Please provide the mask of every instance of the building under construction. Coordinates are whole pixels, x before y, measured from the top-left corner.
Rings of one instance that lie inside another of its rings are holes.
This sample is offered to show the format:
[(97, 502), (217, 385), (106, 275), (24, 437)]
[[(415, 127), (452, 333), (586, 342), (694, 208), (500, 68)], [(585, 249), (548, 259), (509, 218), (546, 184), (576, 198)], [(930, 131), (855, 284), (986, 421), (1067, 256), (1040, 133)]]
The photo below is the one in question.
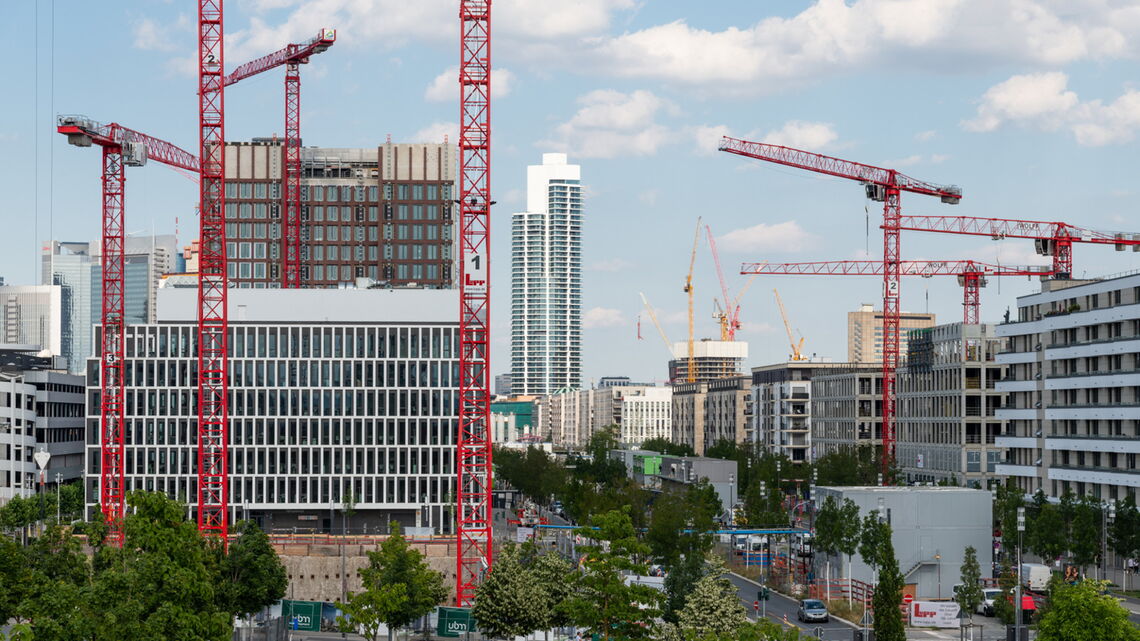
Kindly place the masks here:
[(694, 382), (707, 382), (740, 375), (743, 361), (748, 355), (748, 344), (744, 341), (718, 341), (707, 339), (693, 342), (693, 377), (689, 377), (689, 344), (685, 342), (674, 343), (672, 350), (674, 357), (668, 364), (669, 379), (675, 383)]

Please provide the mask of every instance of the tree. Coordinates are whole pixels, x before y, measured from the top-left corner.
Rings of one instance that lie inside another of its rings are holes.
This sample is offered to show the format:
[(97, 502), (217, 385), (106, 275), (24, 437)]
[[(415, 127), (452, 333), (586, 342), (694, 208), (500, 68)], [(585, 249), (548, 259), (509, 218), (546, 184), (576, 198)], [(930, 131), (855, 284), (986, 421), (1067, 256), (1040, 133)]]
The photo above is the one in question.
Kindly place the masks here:
[[(343, 633), (359, 633), (368, 641), (376, 641), (379, 636), (379, 629), (383, 623), (396, 617), (405, 608), (407, 601), (406, 586), (403, 584), (375, 585), (373, 576), (365, 580), (364, 589), (358, 593), (349, 592), (347, 602), (337, 602), (337, 606), (344, 614), (337, 616), (336, 623), (339, 631)], [(389, 636), (393, 635), (390, 628)]]
[(828, 496), (815, 517), (815, 538), (813, 542), (815, 549), (828, 555), (847, 554), (849, 566), (851, 557), (857, 550), (860, 539), (861, 526), (858, 505), (846, 497), (841, 505), (833, 496)]
[(507, 545), (497, 555), (493, 567), (477, 588), (472, 614), (479, 625), (480, 630), (485, 636), (508, 639), (528, 635), (542, 626), (543, 610), (549, 600), (542, 587), (520, 562), (518, 549), (513, 545)]
[(902, 601), (903, 578), (900, 572), (891, 537), (890, 524), (882, 523), (882, 534), (877, 552), (878, 579), (873, 595), (875, 639), (879, 641), (905, 641), (906, 636), (900, 608)]
[(997, 487), (995, 499), (993, 503), (993, 518), (995, 526), (1001, 530), (1003, 555), (1011, 555), (1018, 544), (1017, 517), (1017, 508), (1024, 506), (1024, 496), (1014, 479), (1010, 478), (1006, 483)]
[(747, 614), (739, 599), (735, 586), (723, 576), (723, 567), (718, 567), (697, 581), (679, 616), (679, 624), (682, 631), (691, 632), (702, 638), (709, 635), (730, 637), (738, 632), (740, 628), (748, 622)]
[(98, 547), (94, 563), (95, 573), (88, 601), (90, 611), (98, 614), (93, 618), (94, 638), (140, 641), (149, 639), (228, 641), (232, 634), (232, 614), (219, 604), (216, 542), (203, 539), (195, 524), (185, 520), (186, 507), (161, 493), (133, 492), (127, 498), (129, 509), (123, 523), (124, 542), (122, 548)]
[(972, 546), (966, 546), (964, 552), (964, 559), (960, 569), (962, 585), (958, 591), (956, 599), (963, 611), (972, 616), (984, 599), (984, 595), (981, 586), (981, 571), (977, 560), (976, 549)]
[(248, 616), (272, 604), (285, 596), (288, 583), (285, 568), (265, 533), (253, 521), (240, 521), (233, 530), (238, 535), (220, 559), (219, 568), (222, 580), (219, 584), (219, 602), (226, 611), (238, 616)]
[(535, 558), (528, 567), (533, 583), (546, 599), (540, 610), (542, 617), (539, 628), (545, 630), (570, 625), (570, 620), (566, 612), (566, 602), (573, 592), (574, 587), (567, 579), (573, 572), (573, 567), (558, 553), (550, 551)]
[(605, 641), (651, 638), (661, 594), (655, 588), (625, 581), (625, 574), (646, 575), (649, 568), (638, 560), (649, 555), (649, 547), (639, 541), (627, 509), (614, 510), (592, 518), (591, 523), (597, 529), (581, 528), (575, 532), (600, 543), (582, 548), (585, 553), (584, 569), (577, 579), (578, 590), (566, 600), (566, 610), (575, 624), (601, 636)]
[(683, 557), (679, 562), (670, 567), (664, 580), (665, 596), (663, 618), (667, 621), (675, 623), (679, 620), (680, 612), (684, 609), (689, 595), (697, 583), (706, 574), (706, 565), (703, 556), (692, 554)]
[[(376, 550), (368, 552), (369, 565), (358, 570), (366, 592), (374, 592), (388, 588), (387, 594), (375, 594), (365, 598), (362, 602), (370, 602), (383, 613), (383, 618), (378, 618), (391, 630), (409, 625), (418, 618), (430, 612), (447, 597), (448, 591), (443, 582), (443, 575), (428, 566), (422, 554), (410, 546), (402, 535), (398, 522), (392, 522), (390, 535)], [(402, 594), (389, 588), (396, 585), (403, 586)]]
[(1044, 504), (1036, 509), (1036, 513), (1026, 533), (1028, 539), (1027, 547), (1044, 560), (1051, 560), (1063, 556), (1068, 546), (1068, 538), (1067, 529), (1059, 508), (1049, 504)]
[(694, 452), (691, 446), (687, 444), (675, 443), (663, 437), (655, 437), (642, 443), (640, 449), (670, 456), (694, 456)]
[(858, 552), (865, 563), (877, 570), (881, 567), (882, 551), (886, 545), (890, 545), (890, 526), (880, 519), (877, 511), (871, 511), (864, 517), (860, 532), (858, 547)]
[(1090, 496), (1083, 496), (1075, 507), (1071, 529), (1071, 540), (1070, 547), (1074, 563), (1080, 567), (1083, 575), (1085, 567), (1096, 563), (1100, 555), (1101, 527), (1100, 505)]
[(1051, 595), (1049, 610), (1039, 620), (1037, 640), (1042, 641), (1140, 641), (1140, 631), (1129, 620), (1129, 612), (1111, 595), (1105, 593), (1106, 583), (1086, 580), (1074, 585), (1060, 585)]
[(1109, 531), (1109, 542), (1114, 552), (1122, 558), (1134, 558), (1140, 554), (1140, 514), (1133, 495), (1128, 494), (1124, 500), (1116, 502), (1116, 517)]

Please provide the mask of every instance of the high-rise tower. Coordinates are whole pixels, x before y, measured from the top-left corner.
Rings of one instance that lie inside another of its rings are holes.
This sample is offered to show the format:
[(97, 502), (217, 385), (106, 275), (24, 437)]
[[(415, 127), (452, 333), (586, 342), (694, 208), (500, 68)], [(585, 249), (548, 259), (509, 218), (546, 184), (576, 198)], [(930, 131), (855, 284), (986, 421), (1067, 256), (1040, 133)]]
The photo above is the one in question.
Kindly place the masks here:
[(567, 164), (566, 153), (546, 153), (541, 165), (527, 166), (527, 210), (512, 215), (511, 378), (513, 394), (543, 395), (560, 389), (581, 387), (581, 224), (582, 220), (580, 166)]

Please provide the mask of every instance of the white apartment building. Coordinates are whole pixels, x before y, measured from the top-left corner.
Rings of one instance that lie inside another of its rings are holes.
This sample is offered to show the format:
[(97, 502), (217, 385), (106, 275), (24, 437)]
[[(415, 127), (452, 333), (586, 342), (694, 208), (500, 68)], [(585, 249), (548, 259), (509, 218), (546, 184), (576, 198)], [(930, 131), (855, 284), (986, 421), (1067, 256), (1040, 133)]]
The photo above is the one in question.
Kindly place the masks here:
[(547, 395), (561, 389), (579, 389), (581, 385), (581, 261), (582, 215), (580, 166), (567, 164), (567, 154), (543, 153), (543, 164), (529, 166), (527, 172), (527, 209), (512, 215), (511, 276), (511, 392), (516, 395)]
[[(438, 532), (452, 532), (458, 397), (458, 303), (456, 290), (230, 289), (230, 503), (235, 517), (253, 517), (267, 530), (298, 527), (328, 530), (332, 525), (330, 513), (352, 497), (357, 512), (349, 518), (349, 528), (382, 528), (389, 520), (415, 525), (418, 512)], [(157, 323), (127, 326), (125, 340), (126, 402), (126, 488), (163, 491), (192, 505), (196, 495), (196, 328), (196, 290), (165, 287), (159, 291)], [(97, 508), (100, 457), (96, 438), (87, 444), (87, 495), (89, 512)], [(98, 434), (97, 407), (88, 407), (88, 434)], [(98, 379), (88, 379), (88, 397), (98, 393)]]
[(1007, 421), (1006, 432), (995, 440), (998, 447), (1007, 448), (1005, 462), (997, 466), (997, 474), (1012, 477), (1027, 494), (1041, 489), (1049, 497), (1059, 497), (1068, 491), (1110, 501), (1136, 494), (1140, 476), (1137, 459), (1140, 454), (1140, 273), (1116, 278), (1087, 281), (1045, 281), (1041, 292), (1019, 297), (1016, 321), (999, 324), (996, 335), (1009, 340), (1008, 351), (997, 355), (996, 361), (1008, 367), (1008, 376), (995, 386), (1006, 398), (996, 417)]
[(626, 447), (637, 447), (648, 440), (656, 438), (670, 439), (672, 427), (671, 413), (672, 407), (672, 389), (665, 387), (616, 387), (611, 389), (622, 393), (620, 397), (620, 443)]
[(63, 289), (61, 285), (20, 286), (16, 285), (0, 285), (0, 344), (25, 346), (38, 349), (44, 356), (64, 356), (63, 338), (64, 334)]
[(622, 386), (585, 390), (564, 389), (536, 400), (537, 427), (535, 433), (544, 438), (549, 438), (557, 449), (580, 450), (587, 446), (593, 434), (614, 425), (618, 427), (616, 436), (624, 447), (638, 447), (646, 440), (656, 437), (670, 438), (672, 434), (672, 389), (652, 386)]
[(16, 496), (27, 497), (35, 493), (36, 475), (36, 465), (33, 459), (36, 444), (35, 431), (36, 418), (34, 401), (36, 390), (34, 386), (24, 381), (21, 374), (0, 373), (0, 505)]
[(996, 466), (1001, 462), (1002, 452), (995, 442), (1005, 423), (996, 416), (1002, 394), (996, 390), (997, 381), (1003, 377), (1004, 367), (995, 361), (996, 354), (1002, 350), (1005, 340), (996, 336), (994, 325), (953, 323), (910, 332), (907, 365), (898, 370), (898, 391), (896, 425), (896, 462), (908, 481), (927, 482), (952, 481), (957, 484), (986, 488), (996, 479)]
[(786, 456), (794, 462), (812, 461), (812, 446), (813, 430), (812, 423), (813, 379), (836, 370), (850, 368), (850, 364), (816, 360), (785, 362), (751, 368), (751, 396), (753, 411), (750, 423), (750, 440), (757, 451)]

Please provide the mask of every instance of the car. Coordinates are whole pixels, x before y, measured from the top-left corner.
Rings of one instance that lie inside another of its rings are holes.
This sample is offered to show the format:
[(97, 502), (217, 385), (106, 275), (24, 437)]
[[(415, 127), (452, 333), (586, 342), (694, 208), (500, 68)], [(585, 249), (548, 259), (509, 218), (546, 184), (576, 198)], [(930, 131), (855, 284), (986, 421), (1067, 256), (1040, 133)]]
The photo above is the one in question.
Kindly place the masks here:
[(797, 612), (797, 619), (802, 622), (821, 622), (825, 623), (829, 622), (829, 613), (823, 602), (815, 599), (807, 599), (801, 601)]
[(1002, 592), (1000, 588), (982, 588), (983, 599), (976, 609), (976, 612), (990, 617), (994, 616), (994, 599), (998, 597)]

